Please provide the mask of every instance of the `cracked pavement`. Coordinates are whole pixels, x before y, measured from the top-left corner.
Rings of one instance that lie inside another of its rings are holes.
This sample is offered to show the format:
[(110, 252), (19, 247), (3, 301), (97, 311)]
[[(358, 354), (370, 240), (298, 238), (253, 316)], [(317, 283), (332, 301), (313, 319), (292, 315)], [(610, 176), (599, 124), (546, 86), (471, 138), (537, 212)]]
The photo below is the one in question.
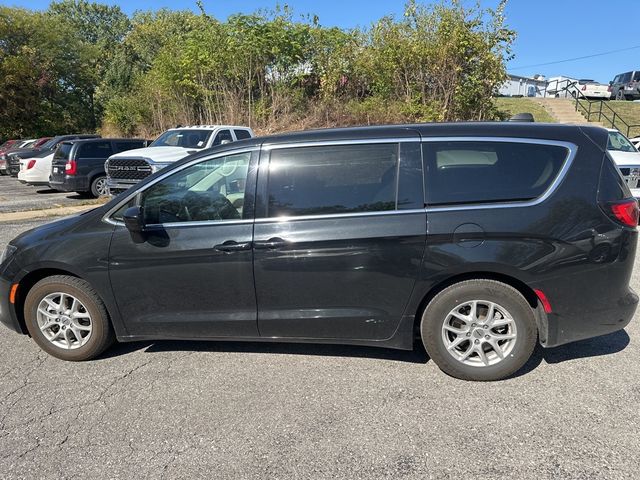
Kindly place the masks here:
[[(640, 322), (637, 315), (626, 331), (545, 351), (539, 348), (522, 372), (507, 381), (491, 383), (467, 383), (445, 376), (422, 351), (406, 352), (360, 347), (204, 342), (158, 342), (123, 344), (112, 348), (98, 360), (86, 363), (66, 363), (47, 356), (28, 338), (0, 328), (0, 478), (152, 478), (310, 479), (411, 478), (493, 478), (546, 479), (637, 478), (640, 429), (637, 410), (640, 403)], [(43, 222), (0, 223), (0, 248), (21, 231)], [(640, 278), (637, 267), (631, 284), (640, 292)]]

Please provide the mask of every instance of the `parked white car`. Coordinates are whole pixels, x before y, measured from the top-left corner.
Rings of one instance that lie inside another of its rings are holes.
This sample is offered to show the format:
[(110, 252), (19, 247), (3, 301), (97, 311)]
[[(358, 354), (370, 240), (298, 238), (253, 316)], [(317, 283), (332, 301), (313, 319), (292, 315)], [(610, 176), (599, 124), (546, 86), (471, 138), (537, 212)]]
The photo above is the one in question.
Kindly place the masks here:
[(634, 145), (621, 133), (617, 130), (613, 129), (608, 129), (609, 133), (609, 140), (607, 150), (619, 169), (634, 197), (640, 200), (640, 153)]
[(51, 169), (54, 153), (51, 153), (43, 157), (35, 157), (20, 159), (20, 170), (18, 174), (18, 180), (22, 182), (35, 186), (44, 186), (49, 184), (49, 178), (51, 174)]
[(253, 137), (253, 132), (250, 128), (242, 126), (218, 125), (202, 125), (175, 128), (168, 130), (161, 135), (147, 148), (126, 151), (111, 156), (104, 165), (107, 173), (107, 183), (111, 193), (116, 193), (126, 190), (148, 176), (177, 161), (182, 159), (191, 154), (207, 148)]
[(612, 94), (609, 90), (609, 86), (595, 81), (591, 79), (572, 79), (569, 77), (555, 77), (550, 80), (546, 90), (548, 96), (554, 96), (557, 98), (571, 98), (577, 95), (591, 99), (608, 100)]

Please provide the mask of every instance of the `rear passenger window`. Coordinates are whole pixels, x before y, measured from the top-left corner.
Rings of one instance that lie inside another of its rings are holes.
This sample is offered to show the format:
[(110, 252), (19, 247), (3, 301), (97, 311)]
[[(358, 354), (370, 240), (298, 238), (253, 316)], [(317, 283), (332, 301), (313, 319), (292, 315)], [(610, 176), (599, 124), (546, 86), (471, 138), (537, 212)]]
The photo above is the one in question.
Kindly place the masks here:
[(216, 136), (215, 138), (212, 146), (214, 146), (221, 145), (223, 141), (225, 141), (232, 142), (233, 140), (231, 133), (229, 130), (221, 130)]
[(234, 130), (235, 135), (238, 141), (239, 140), (247, 139), (251, 138), (251, 134), (248, 131), (244, 130)]
[(306, 147), (272, 150), (270, 158), (268, 188), (268, 217), (330, 214), (394, 210), (396, 206), (396, 190), (398, 162), (398, 144), (371, 144), (369, 145), (350, 145)]
[(110, 142), (90, 142), (79, 146), (79, 151), (77, 155), (77, 159), (94, 158), (108, 158), (112, 153), (111, 145)]
[(129, 150), (141, 148), (144, 146), (144, 141), (140, 140), (142, 141), (128, 142), (115, 142), (115, 153), (118, 153)]
[(543, 194), (556, 178), (568, 156), (568, 149), (560, 146), (540, 144), (509, 142), (430, 142), (423, 144), (423, 154), (426, 166), (425, 185), (427, 204), (432, 205), (482, 203), (531, 200)]

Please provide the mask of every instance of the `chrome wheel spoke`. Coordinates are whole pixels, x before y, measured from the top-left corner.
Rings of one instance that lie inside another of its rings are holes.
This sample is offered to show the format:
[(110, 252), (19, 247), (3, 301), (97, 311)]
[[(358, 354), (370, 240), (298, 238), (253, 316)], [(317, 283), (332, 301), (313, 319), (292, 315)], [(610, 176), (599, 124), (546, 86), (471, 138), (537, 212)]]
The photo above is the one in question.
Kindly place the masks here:
[(496, 341), (507, 340), (511, 340), (516, 338), (516, 334), (492, 334), (492, 338), (496, 340)]
[(466, 360), (475, 350), (475, 348), (474, 344), (470, 342), (470, 343), (467, 349), (462, 355), (459, 359), (462, 361)]
[(447, 348), (448, 350), (452, 350), (459, 346), (460, 344), (466, 340), (464, 337), (459, 336), (459, 337), (454, 340)]
[(65, 333), (63, 334), (65, 340), (67, 349), (70, 349), (72, 346), (72, 339), (71, 339), (69, 334), (72, 333), (70, 329), (66, 329), (62, 331)]
[(450, 325), (445, 325), (444, 324), (443, 329), (459, 335), (461, 335), (466, 334), (466, 333), (468, 330), (468, 328), (464, 329), (457, 328)]
[(83, 325), (79, 323), (74, 321), (73, 323), (72, 321), (72, 327), (78, 330), (83, 331), (91, 331), (91, 327), (89, 326)]
[(479, 356), (482, 362), (485, 366), (488, 366), (489, 365), (489, 361), (486, 354), (481, 346), (477, 349), (477, 351)]
[(491, 338), (488, 342), (490, 346), (491, 346), (493, 350), (500, 359), (504, 359), (504, 353), (501, 346), (499, 345), (497, 340)]

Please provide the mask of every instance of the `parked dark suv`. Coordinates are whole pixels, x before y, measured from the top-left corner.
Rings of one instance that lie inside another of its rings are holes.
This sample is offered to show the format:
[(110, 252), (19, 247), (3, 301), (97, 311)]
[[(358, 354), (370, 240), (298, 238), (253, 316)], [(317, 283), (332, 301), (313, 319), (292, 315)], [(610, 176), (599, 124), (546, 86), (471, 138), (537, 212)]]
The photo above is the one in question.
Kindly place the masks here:
[(622, 100), (633, 100), (640, 99), (640, 71), (632, 71), (617, 75), (610, 83), (609, 91), (611, 92), (611, 99)]
[(113, 154), (134, 149), (145, 147), (148, 141), (140, 139), (121, 139), (111, 138), (109, 139), (98, 139), (66, 141), (59, 144), (52, 160), (52, 171), (49, 184), (53, 189), (69, 192), (87, 193), (95, 197), (109, 195), (106, 178), (105, 167), (106, 160)]
[(198, 339), (338, 343), (376, 346), (410, 350), (418, 338), (441, 370), (463, 379), (490, 380), (508, 377), (524, 365), (538, 340), (546, 348), (623, 329), (633, 316), (639, 297), (628, 287), (637, 245), (638, 206), (607, 153), (608, 131), (599, 127), (520, 123), (514, 122), (393, 126), (312, 131), (246, 140), (200, 152), (162, 170), (105, 205), (90, 212), (33, 229), (12, 240), (0, 264), (0, 320), (17, 332), (29, 333), (46, 352), (69, 361), (95, 358), (115, 340)]

